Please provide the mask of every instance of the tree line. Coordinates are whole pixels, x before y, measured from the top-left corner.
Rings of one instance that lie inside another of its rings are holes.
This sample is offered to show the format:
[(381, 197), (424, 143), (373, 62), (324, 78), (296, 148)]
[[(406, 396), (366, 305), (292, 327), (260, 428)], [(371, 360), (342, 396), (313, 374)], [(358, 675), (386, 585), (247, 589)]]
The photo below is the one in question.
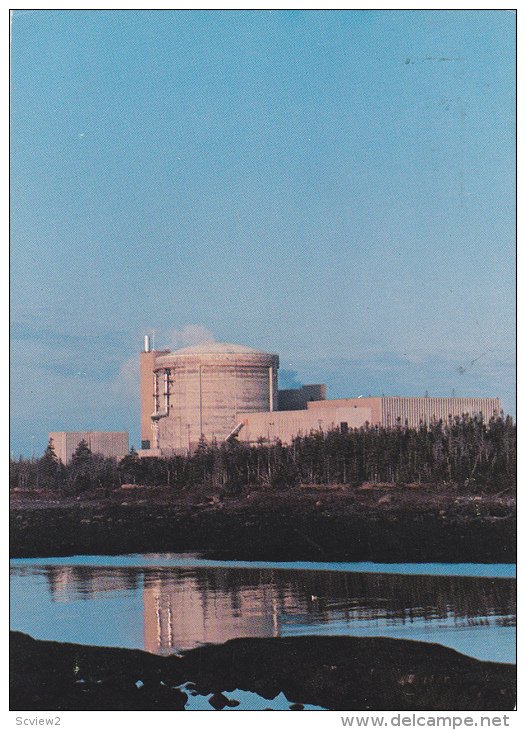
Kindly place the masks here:
[(401, 425), (393, 428), (367, 426), (345, 432), (334, 430), (329, 432), (313, 431), (308, 435), (296, 437), (290, 445), (260, 441), (257, 445), (248, 445), (234, 440), (220, 445), (202, 440), (194, 453), (163, 458), (140, 458), (134, 449), (120, 461), (92, 453), (85, 442), (80, 443), (69, 464), (64, 465), (57, 457), (51, 440), (41, 458), (10, 460), (10, 489), (48, 489), (66, 496), (96, 490), (110, 491), (126, 484), (169, 487), (180, 490), (203, 486), (224, 494), (235, 494), (254, 488), (286, 489), (301, 484), (346, 484), (358, 486), (364, 483), (384, 483), (400, 485), (415, 483), (455, 485), (471, 491), (498, 492), (516, 485), (516, 427), (510, 417), (495, 417), (485, 424), (481, 415), (473, 417), (457, 417), (416, 428)]

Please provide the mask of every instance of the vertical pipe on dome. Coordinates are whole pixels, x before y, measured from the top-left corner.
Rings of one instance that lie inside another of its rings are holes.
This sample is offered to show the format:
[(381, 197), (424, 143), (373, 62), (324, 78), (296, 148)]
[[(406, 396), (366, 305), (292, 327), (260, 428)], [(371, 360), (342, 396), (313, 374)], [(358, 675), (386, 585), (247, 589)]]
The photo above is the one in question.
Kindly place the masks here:
[(274, 409), (273, 404), (274, 393), (273, 392), (273, 368), (271, 365), (269, 368), (269, 410), (271, 413)]
[(204, 437), (203, 436), (203, 417), (202, 413), (203, 409), (202, 398), (202, 363), (199, 366), (199, 408), (200, 430), (200, 438)]

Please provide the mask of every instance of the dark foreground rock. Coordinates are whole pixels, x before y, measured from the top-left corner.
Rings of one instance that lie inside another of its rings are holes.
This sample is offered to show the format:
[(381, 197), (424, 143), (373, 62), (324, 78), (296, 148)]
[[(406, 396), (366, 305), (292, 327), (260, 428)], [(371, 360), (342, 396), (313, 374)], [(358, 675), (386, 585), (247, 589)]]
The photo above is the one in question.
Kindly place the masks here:
[(515, 500), (489, 496), (479, 497), (458, 494), (453, 490), (441, 492), (431, 489), (366, 489), (313, 487), (297, 489), (284, 493), (255, 493), (214, 503), (195, 502), (166, 490), (141, 490), (131, 495), (116, 494), (104, 499), (42, 501), (12, 500), (10, 534), (12, 557), (37, 557), (82, 554), (111, 554), (161, 552), (201, 552), (210, 557), (241, 560), (270, 560), (414, 562), (514, 562), (516, 555)]
[(188, 696), (177, 687), (186, 682), (193, 682), (198, 693), (216, 696), (215, 705), (223, 704), (222, 697), (236, 689), (252, 691), (269, 700), (282, 691), (292, 705), (311, 704), (337, 710), (421, 710), (492, 711), (513, 709), (516, 699), (516, 672), (513, 666), (478, 661), (438, 645), (384, 638), (306, 637), (231, 640), (222, 645), (208, 645), (188, 652), (182, 657), (160, 657), (136, 650), (103, 648), (38, 641), (16, 631), (11, 636), (11, 710), (152, 710), (183, 709)]

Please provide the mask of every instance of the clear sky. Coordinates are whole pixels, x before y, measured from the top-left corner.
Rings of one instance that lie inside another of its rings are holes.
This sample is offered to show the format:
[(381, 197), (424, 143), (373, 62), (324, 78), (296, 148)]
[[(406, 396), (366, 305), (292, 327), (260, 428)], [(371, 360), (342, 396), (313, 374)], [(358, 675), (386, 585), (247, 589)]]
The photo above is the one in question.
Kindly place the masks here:
[(125, 429), (139, 446), (138, 355), (144, 333), (155, 331), (155, 346), (177, 347), (207, 339), (241, 343), (281, 354), (281, 385), (326, 381), (329, 397), (371, 395), (501, 396), (506, 412), (515, 413), (515, 14), (508, 11), (13, 11), (11, 53), (11, 448), (15, 455), (43, 452), (49, 430)]

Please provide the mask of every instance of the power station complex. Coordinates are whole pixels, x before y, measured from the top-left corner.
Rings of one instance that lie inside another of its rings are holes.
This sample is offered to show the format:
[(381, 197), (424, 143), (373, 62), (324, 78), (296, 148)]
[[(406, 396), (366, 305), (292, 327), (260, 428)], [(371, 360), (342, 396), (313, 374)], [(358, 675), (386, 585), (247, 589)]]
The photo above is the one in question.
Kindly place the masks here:
[(296, 390), (278, 390), (279, 356), (236, 344), (212, 343), (188, 347), (174, 351), (152, 349), (146, 335), (144, 350), (140, 355), (141, 401), (141, 456), (165, 456), (192, 452), (201, 441), (221, 443), (231, 438), (251, 444), (280, 441), (286, 444), (299, 435), (309, 435), (312, 431), (347, 430), (367, 425), (390, 427), (407, 424), (413, 427), (456, 416), (481, 414), (485, 422), (502, 411), (499, 398), (370, 397), (326, 400), (326, 386), (322, 384), (306, 385)]

